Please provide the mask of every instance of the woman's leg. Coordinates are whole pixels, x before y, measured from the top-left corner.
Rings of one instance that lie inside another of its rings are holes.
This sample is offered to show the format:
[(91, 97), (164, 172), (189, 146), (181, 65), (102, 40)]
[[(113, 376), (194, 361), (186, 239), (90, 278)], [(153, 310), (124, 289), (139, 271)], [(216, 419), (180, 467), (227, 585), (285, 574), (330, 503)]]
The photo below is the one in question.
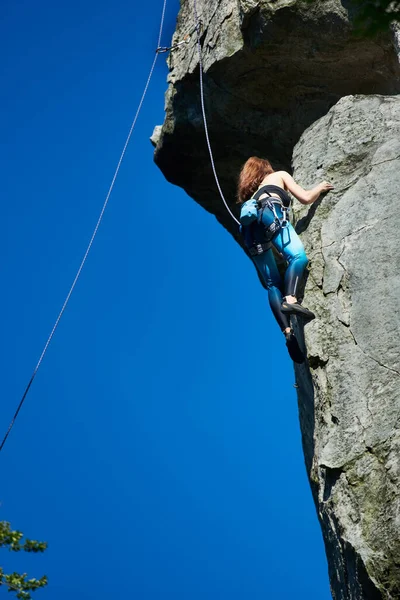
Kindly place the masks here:
[(277, 249), (284, 257), (288, 264), (284, 280), (284, 300), (280, 309), (288, 313), (296, 313), (312, 320), (316, 316), (309, 310), (297, 303), (297, 294), (298, 288), (304, 274), (308, 261), (302, 242), (290, 222), (286, 227), (281, 229), (272, 242)]
[(290, 326), (290, 320), (289, 316), (282, 312), (282, 280), (278, 270), (272, 249), (269, 250), (260, 255), (253, 257), (253, 260), (256, 265), (258, 270), (262, 277), (268, 290), (269, 302), (273, 313), (277, 322), (285, 336), (286, 344), (289, 354), (293, 361), (300, 364), (304, 362), (305, 358), (299, 346), (295, 336)]
[(274, 316), (278, 324), (282, 331), (289, 329), (290, 331), (290, 322), (288, 317), (281, 311), (282, 298), (282, 280), (277, 267), (272, 248), (262, 254), (253, 257), (253, 260), (267, 288), (270, 306)]
[(308, 260), (302, 243), (290, 222), (287, 227), (281, 229), (277, 236), (273, 241), (274, 245), (283, 256), (288, 263), (284, 281), (284, 295), (293, 297), (297, 299), (298, 286), (302, 279)]

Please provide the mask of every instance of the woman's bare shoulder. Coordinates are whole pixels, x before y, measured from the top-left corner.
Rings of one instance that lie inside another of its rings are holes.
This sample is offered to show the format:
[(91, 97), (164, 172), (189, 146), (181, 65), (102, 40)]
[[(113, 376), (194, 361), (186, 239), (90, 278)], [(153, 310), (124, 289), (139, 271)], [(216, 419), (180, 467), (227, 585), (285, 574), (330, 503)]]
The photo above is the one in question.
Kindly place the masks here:
[(289, 174), (284, 171), (275, 171), (267, 176), (264, 180), (267, 183), (279, 186), (280, 187), (285, 188), (285, 179), (288, 175)]
[(277, 173), (282, 181), (283, 185), (284, 188), (285, 186), (285, 189), (289, 189), (294, 181), (292, 176), (291, 176), (289, 172), (285, 171), (281, 170), (283, 171), (278, 171)]
[(282, 170), (280, 171), (276, 171), (275, 174), (279, 176), (282, 180), (284, 180), (289, 177), (291, 177), (289, 173), (286, 171)]
[(274, 171), (266, 176), (263, 181), (266, 182), (275, 183), (279, 186), (279, 182), (284, 180), (283, 179), (285, 174), (288, 175), (283, 171)]

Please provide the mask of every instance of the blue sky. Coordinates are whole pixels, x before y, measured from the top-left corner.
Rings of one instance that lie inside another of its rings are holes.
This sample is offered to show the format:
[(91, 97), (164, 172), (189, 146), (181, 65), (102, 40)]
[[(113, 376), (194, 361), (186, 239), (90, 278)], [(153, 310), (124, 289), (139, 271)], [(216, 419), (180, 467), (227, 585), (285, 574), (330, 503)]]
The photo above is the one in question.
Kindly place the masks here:
[[(2, 455), (1, 517), (31, 537), (49, 541), (49, 550), (42, 556), (10, 555), (3, 550), (2, 563), (7, 569), (22, 569), (34, 576), (49, 575), (49, 587), (36, 593), (36, 598), (216, 600), (226, 599), (326, 600), (330, 597), (323, 543), (304, 468), (293, 374), (281, 334), (271, 318), (265, 294), (248, 259), (213, 217), (196, 205), (183, 191), (167, 183), (155, 165), (149, 137), (155, 125), (162, 123), (167, 71), (164, 58), (160, 56), (149, 93), (88, 263)], [(2, 151), (3, 168), (0, 228), (2, 337), (0, 346), (2, 370), (1, 430), (5, 431), (67, 293), (98, 216), (153, 58), (163, 1), (142, 3), (96, 0), (62, 2), (3, 0), (0, 11)], [(170, 44), (179, 2), (169, 0), (163, 44)], [(241, 317), (252, 306), (256, 312), (255, 326), (246, 326)]]

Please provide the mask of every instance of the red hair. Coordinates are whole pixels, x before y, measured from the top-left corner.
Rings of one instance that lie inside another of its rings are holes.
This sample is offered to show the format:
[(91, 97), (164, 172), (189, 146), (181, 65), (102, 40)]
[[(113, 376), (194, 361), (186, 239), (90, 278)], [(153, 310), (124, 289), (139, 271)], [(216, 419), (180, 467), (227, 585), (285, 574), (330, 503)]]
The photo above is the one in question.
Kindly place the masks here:
[(260, 185), (265, 176), (274, 172), (273, 168), (268, 160), (255, 157), (250, 157), (243, 166), (239, 176), (237, 195), (237, 202), (241, 203), (249, 199), (255, 192)]

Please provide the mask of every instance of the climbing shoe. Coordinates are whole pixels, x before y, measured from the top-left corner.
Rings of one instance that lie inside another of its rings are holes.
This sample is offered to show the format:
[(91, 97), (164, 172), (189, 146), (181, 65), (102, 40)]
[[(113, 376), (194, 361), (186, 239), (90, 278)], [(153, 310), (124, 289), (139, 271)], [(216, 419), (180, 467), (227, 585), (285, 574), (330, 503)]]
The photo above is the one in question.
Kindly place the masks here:
[(289, 303), (283, 300), (281, 307), (282, 312), (286, 313), (290, 313), (295, 315), (302, 316), (307, 319), (311, 320), (315, 318), (315, 314), (311, 311), (297, 303)]
[(299, 364), (304, 363), (305, 357), (301, 350), (299, 346), (296, 338), (292, 330), (284, 333), (286, 340), (286, 345), (290, 356), (293, 361)]

